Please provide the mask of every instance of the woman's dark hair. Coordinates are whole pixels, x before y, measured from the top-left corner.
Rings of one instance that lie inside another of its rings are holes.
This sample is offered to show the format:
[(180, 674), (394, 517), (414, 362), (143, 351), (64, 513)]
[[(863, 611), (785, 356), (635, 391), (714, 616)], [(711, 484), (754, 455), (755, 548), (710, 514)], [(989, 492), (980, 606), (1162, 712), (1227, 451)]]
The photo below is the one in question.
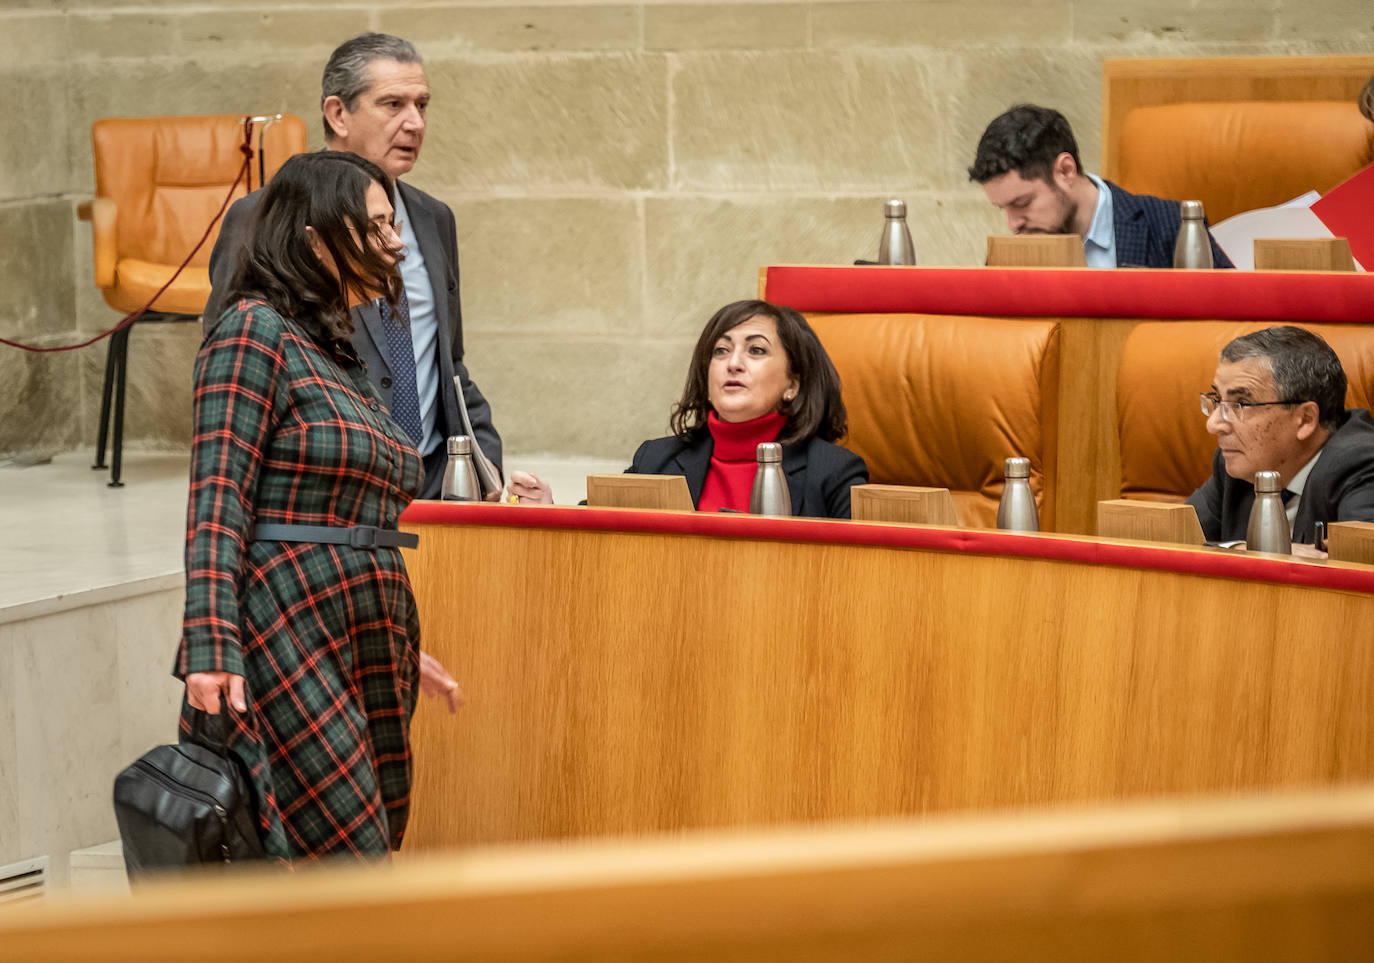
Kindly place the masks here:
[[(397, 263), (381, 254), (369, 240), (375, 228), (368, 217), (365, 195), (372, 182), (380, 184), (394, 204), (394, 192), (389, 180), (377, 166), (354, 153), (325, 151), (291, 156), (268, 183), (257, 206), (230, 287), (231, 303), (241, 297), (260, 299), (309, 328), (316, 337), (347, 339), (353, 332), (348, 291), (379, 292), (395, 305), (402, 290)], [(337, 280), (311, 248), (307, 227), (311, 228), (330, 255), (338, 273)]]
[(751, 318), (766, 317), (774, 322), (792, 374), (797, 380), (798, 392), (792, 400), (783, 404), (781, 411), (787, 420), (778, 441), (788, 444), (818, 436), (831, 443), (843, 437), (847, 429), (847, 417), (842, 398), (840, 378), (819, 339), (804, 317), (793, 309), (759, 300), (745, 300), (729, 304), (717, 311), (707, 324), (694, 348), (682, 397), (673, 407), (669, 425), (675, 435), (685, 440), (706, 429), (708, 414), (711, 410), (708, 377), (713, 348), (722, 335)]

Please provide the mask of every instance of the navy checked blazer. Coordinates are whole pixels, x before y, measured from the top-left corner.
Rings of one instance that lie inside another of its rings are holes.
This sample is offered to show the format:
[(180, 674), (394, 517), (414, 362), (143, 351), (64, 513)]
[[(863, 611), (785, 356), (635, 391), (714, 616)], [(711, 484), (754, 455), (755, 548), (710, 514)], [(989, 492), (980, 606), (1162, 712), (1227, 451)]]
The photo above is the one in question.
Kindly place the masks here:
[[(1174, 243), (1181, 228), (1180, 202), (1129, 193), (1110, 181), (1105, 181), (1112, 193), (1117, 267), (1172, 268)], [(1209, 233), (1214, 268), (1234, 268), (1233, 263)]]

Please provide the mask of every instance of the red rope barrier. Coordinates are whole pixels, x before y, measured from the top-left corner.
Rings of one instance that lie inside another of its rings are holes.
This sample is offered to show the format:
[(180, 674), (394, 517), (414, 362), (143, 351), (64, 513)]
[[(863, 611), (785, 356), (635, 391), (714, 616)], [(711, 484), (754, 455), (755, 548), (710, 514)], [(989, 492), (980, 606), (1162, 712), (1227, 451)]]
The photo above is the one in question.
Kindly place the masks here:
[(79, 343), (59, 346), (36, 346), (0, 338), (0, 344), (35, 353), (45, 353), (75, 350), (90, 346), (137, 322), (182, 273), (205, 243), (227, 209), (239, 185), (248, 177), (248, 185), (251, 189), (251, 164), (254, 154), (251, 144), (252, 128), (252, 117), (244, 116), (244, 142), (238, 148), (244, 156), (243, 163), (220, 208), (195, 246), (164, 285), (140, 308), (121, 319), (114, 327)]

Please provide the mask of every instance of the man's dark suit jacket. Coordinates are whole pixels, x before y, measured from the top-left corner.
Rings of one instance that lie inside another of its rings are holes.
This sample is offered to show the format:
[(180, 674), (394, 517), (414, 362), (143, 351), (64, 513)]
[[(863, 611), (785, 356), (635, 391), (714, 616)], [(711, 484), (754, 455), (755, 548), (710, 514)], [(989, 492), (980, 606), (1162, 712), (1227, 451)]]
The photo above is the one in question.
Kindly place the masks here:
[[(453, 376), (461, 376), (463, 396), (478, 445), (500, 472), (502, 457), (501, 440), (492, 423), (490, 407), (462, 364), (463, 352), (458, 257), (455, 220), (450, 208), (442, 202), (402, 182), (396, 182), (424, 259), (433, 292), (438, 331), (437, 342), (439, 371), (438, 386), (441, 403), (437, 409), (436, 430), (441, 437), (464, 433)], [(207, 335), (228, 306), (228, 287), (237, 266), (251, 216), (261, 196), (258, 190), (236, 201), (227, 211), (208, 266), (213, 289), (202, 322)], [(379, 311), (374, 303), (354, 308), (355, 330), (352, 341), (382, 402), (390, 407), (392, 400), (390, 361)], [(447, 457), (442, 442), (436, 453), (426, 460), (426, 478), (421, 497), (437, 498)]]
[[(1117, 267), (1172, 268), (1174, 246), (1181, 227), (1181, 206), (1179, 202), (1130, 193), (1109, 181), (1105, 181), (1112, 193)], [(1233, 263), (1208, 232), (1215, 268), (1234, 268)]]
[[(841, 446), (814, 437), (807, 441), (784, 446), (782, 464), (787, 480), (793, 516), (850, 518), (850, 486), (867, 483), (867, 467), (861, 458)], [(636, 452), (629, 473), (681, 475), (685, 477), (694, 505), (698, 505), (715, 442), (708, 430), (702, 430), (686, 443), (673, 435), (644, 442)]]
[[(1293, 539), (1294, 543), (1311, 544), (1315, 541), (1315, 521), (1374, 521), (1374, 421), (1365, 409), (1348, 409), (1340, 426), (1327, 440), (1305, 483), (1294, 524)], [(1254, 496), (1253, 482), (1232, 478), (1227, 473), (1219, 449), (1214, 457), (1212, 477), (1186, 500), (1196, 509), (1205, 537), (1212, 541), (1244, 540)]]

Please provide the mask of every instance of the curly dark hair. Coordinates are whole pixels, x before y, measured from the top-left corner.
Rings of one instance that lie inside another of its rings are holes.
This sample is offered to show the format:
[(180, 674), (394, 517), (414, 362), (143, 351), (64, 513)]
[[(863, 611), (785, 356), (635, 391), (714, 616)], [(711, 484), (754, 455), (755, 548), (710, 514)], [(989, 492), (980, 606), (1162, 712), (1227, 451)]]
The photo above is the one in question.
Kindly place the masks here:
[(1374, 76), (1371, 76), (1364, 86), (1358, 97), (1357, 103), (1360, 110), (1363, 115), (1372, 122), (1374, 122)]
[[(267, 185), (254, 213), (230, 287), (232, 304), (242, 296), (261, 300), (300, 323), (322, 340), (349, 338), (354, 330), (348, 292), (381, 292), (395, 306), (402, 291), (397, 261), (381, 255), (374, 244), (364, 242), (373, 229), (367, 213), (365, 195), (371, 183), (380, 184), (394, 204), (393, 186), (380, 168), (358, 155), (333, 150), (289, 157)], [(325, 266), (311, 247), (306, 227), (312, 229), (330, 255), (338, 272), (337, 279)]]
[(709, 398), (708, 375), (713, 348), (722, 335), (744, 322), (758, 316), (773, 320), (792, 375), (797, 379), (798, 393), (779, 410), (787, 419), (778, 441), (790, 444), (817, 436), (832, 443), (843, 437), (847, 429), (847, 416), (842, 397), (839, 375), (816, 334), (802, 315), (793, 309), (759, 300), (743, 300), (726, 305), (716, 312), (708, 322), (693, 351), (682, 398), (674, 404), (670, 419), (671, 430), (679, 438), (687, 440), (707, 429), (707, 414), (713, 410)]
[(980, 140), (973, 165), (968, 168), (969, 179), (981, 184), (1014, 170), (1024, 179), (1050, 181), (1053, 163), (1062, 152), (1070, 154), (1079, 172), (1083, 171), (1077, 143), (1067, 119), (1058, 110), (1029, 104), (1020, 104), (1001, 114), (988, 125)]

